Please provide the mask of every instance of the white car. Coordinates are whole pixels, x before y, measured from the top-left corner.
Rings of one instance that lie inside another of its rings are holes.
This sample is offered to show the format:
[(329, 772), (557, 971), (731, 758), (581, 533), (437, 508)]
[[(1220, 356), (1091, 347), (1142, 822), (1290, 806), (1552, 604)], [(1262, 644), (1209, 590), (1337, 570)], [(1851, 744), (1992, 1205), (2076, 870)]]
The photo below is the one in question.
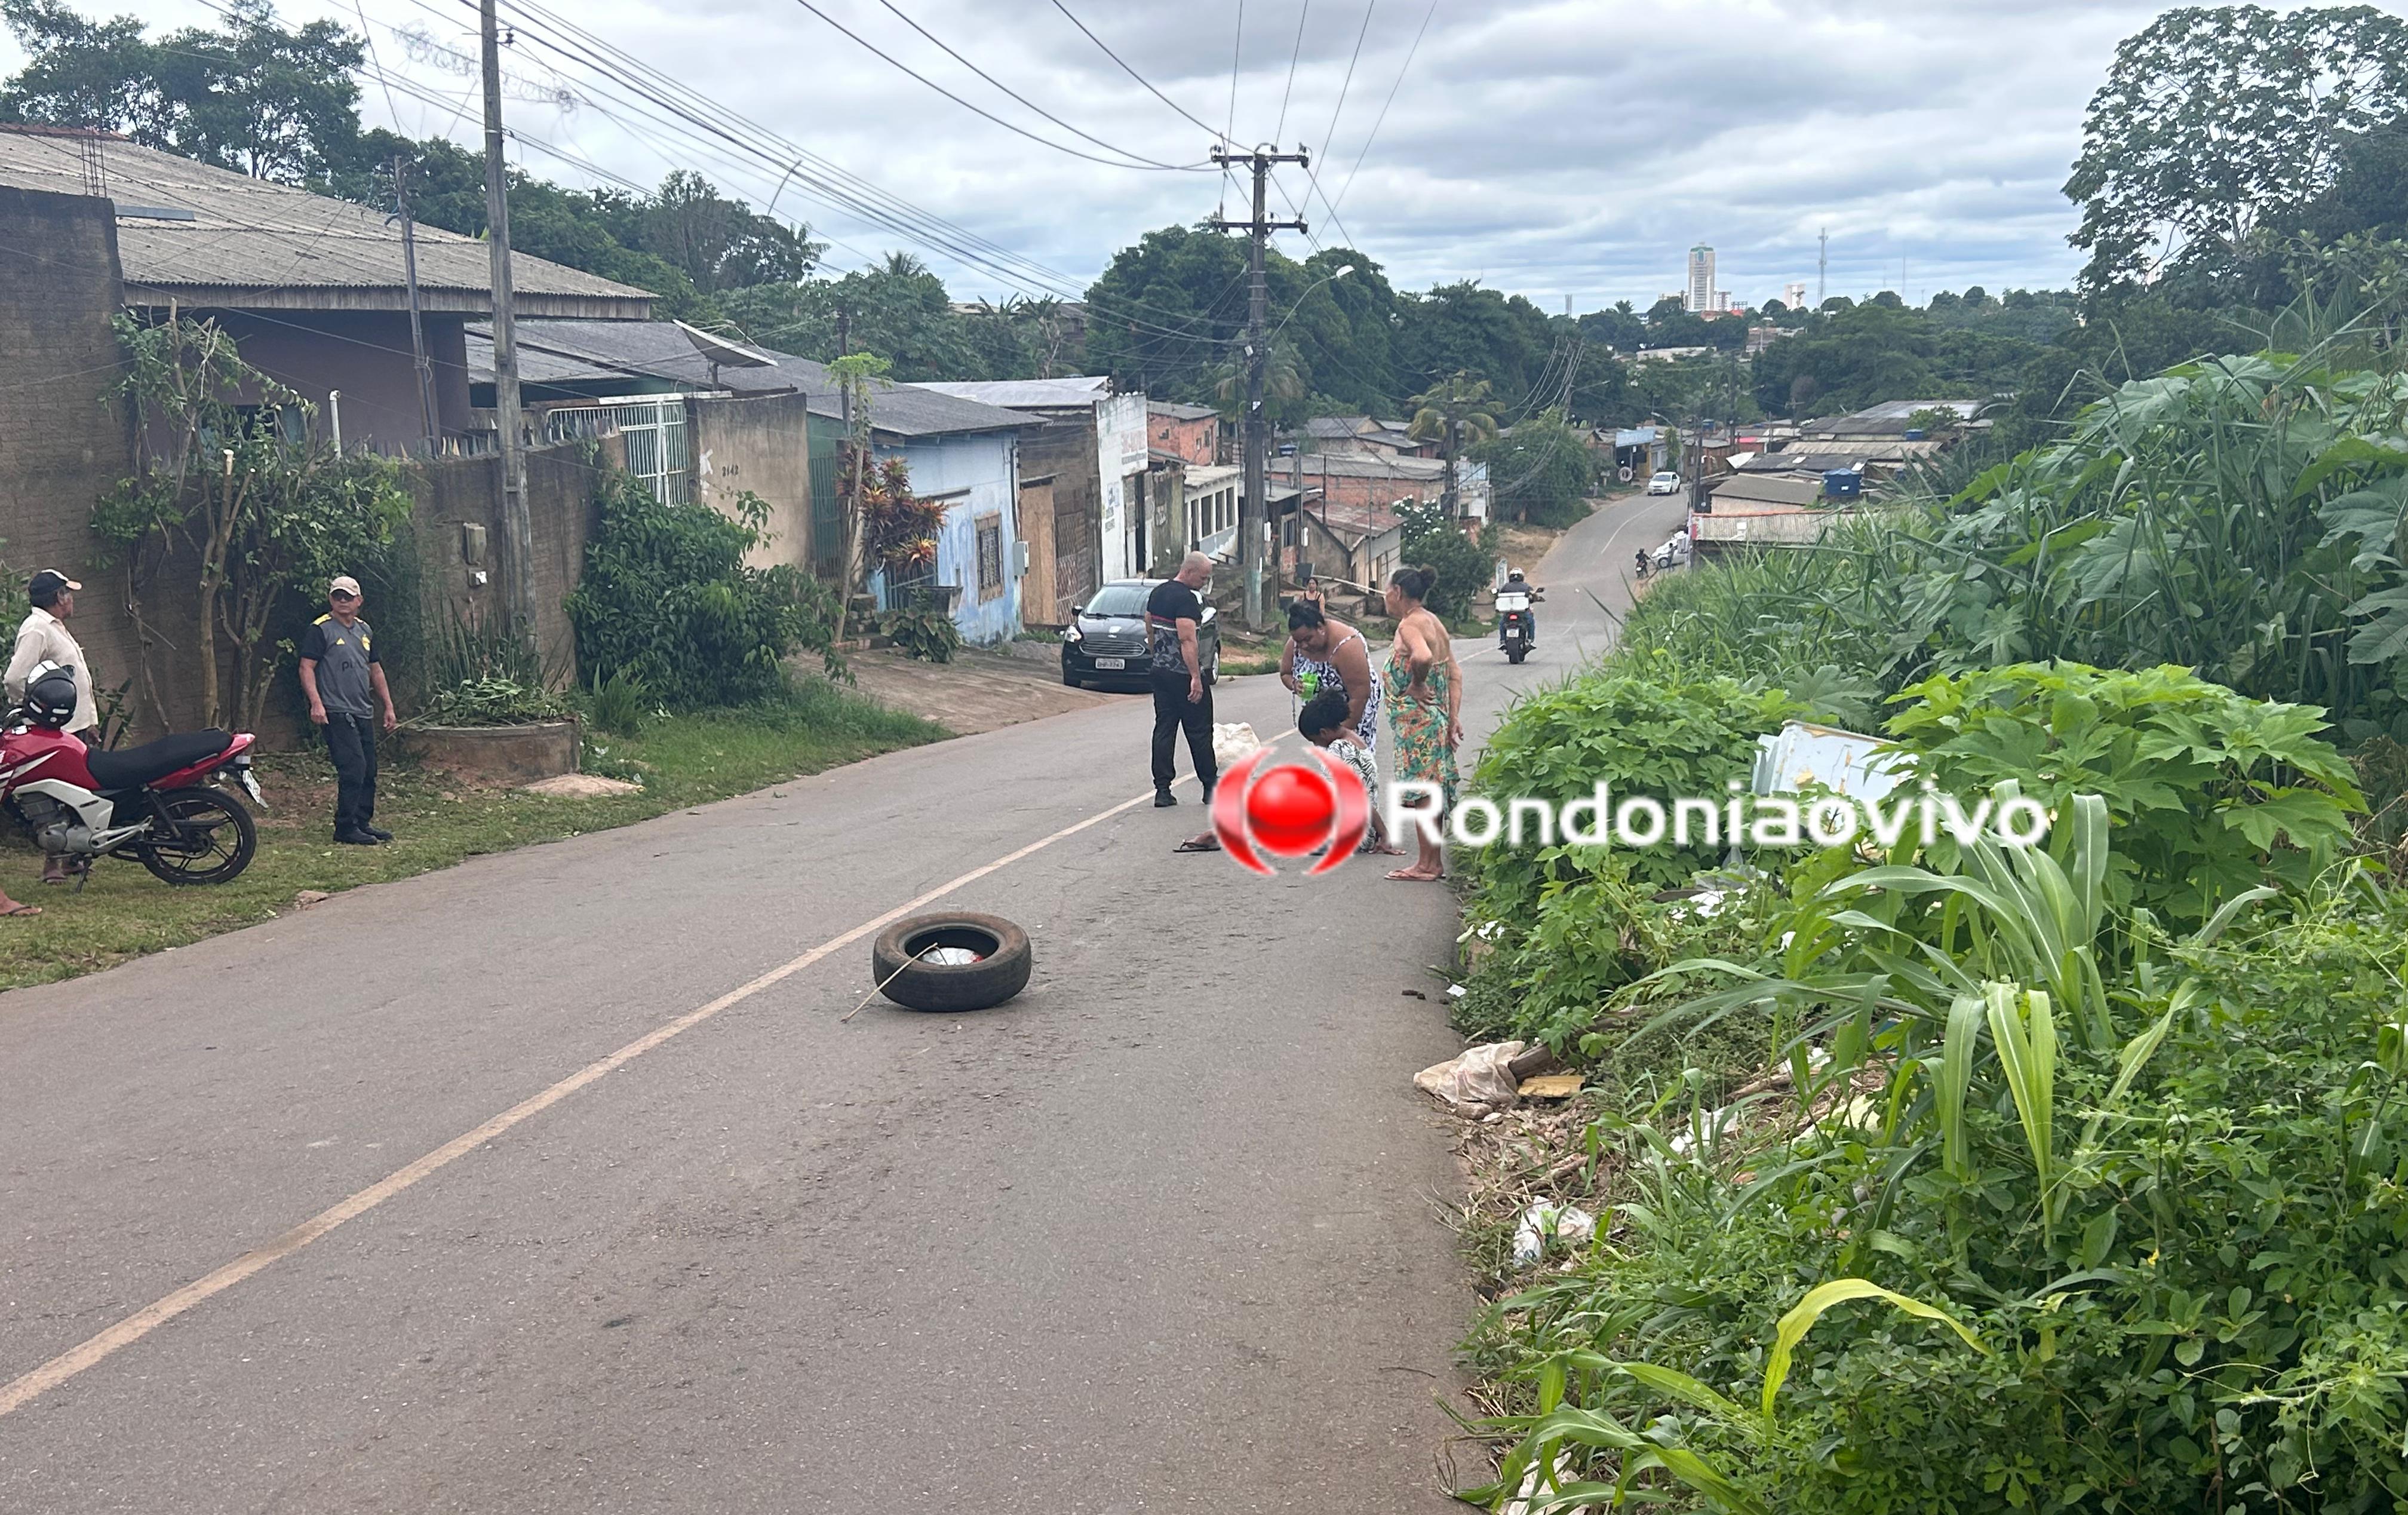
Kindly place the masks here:
[(1677, 472), (1667, 470), (1655, 473), (1648, 483), (1646, 493), (1651, 496), (1677, 494), (1682, 482)]

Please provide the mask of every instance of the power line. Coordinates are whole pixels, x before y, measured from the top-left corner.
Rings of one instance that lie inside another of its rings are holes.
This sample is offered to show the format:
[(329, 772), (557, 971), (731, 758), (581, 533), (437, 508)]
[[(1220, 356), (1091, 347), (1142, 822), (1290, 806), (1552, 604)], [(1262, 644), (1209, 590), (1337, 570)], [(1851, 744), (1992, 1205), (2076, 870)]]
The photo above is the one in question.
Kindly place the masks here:
[(1326, 155), (1334, 139), (1334, 134), (1345, 103), (1353, 76), (1372, 19), (1376, 9), (1377, 0), (1369, 0), (1366, 7), (1364, 20), (1357, 37), (1328, 126), (1325, 132), (1322, 154)]
[(1086, 141), (1134, 159), (1148, 166), (1164, 169), (1178, 169), (1190, 166), (1168, 164), (1148, 158), (1087, 133), (1030, 101), (989, 74), (922, 26), (889, 0), (879, 0), (880, 4), (945, 53), (1012, 99)]
[(1430, 4), (1397, 78), (1375, 123), (1332, 207), (1334, 216), (1336, 203), (1342, 202), (1381, 129), (1412, 62), (1440, 0), (1430, 0)]
[(1305, 0), (1299, 13), (1299, 21), (1291, 58), (1291, 65), (1283, 96), (1282, 106), (1272, 137), (1275, 146), (1283, 133), (1284, 121), (1298, 63), (1300, 59), (1301, 46), (1311, 7), (1311, 0)]
[[(1228, 138), (1226, 129), (1218, 132), (1171, 99), (1125, 61), (1063, 4), (1063, 0), (1053, 0), (1054, 7), (1119, 66), (1157, 99), (1193, 124), (1225, 141)], [(1242, 21), (1242, 0), (1240, 0), (1240, 24)]]
[(1208, 171), (1204, 166), (1159, 166), (1145, 162), (1123, 162), (1101, 157), (1045, 137), (972, 104), (889, 54), (832, 18), (810, 0), (794, 0), (798, 5), (887, 64), (980, 117), (1039, 144), (1084, 160), (1116, 167), (1141, 170), (1160, 169), (1167, 171)]

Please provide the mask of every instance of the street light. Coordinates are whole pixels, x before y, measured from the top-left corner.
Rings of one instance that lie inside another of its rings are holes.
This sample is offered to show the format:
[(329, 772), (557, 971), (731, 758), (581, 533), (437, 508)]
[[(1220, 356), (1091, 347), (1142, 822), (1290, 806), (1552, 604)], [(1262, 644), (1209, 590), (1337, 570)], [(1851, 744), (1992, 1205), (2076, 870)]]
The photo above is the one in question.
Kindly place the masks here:
[(1269, 336), (1275, 339), (1295, 317), (1305, 300), (1312, 293), (1324, 285), (1343, 278), (1355, 270), (1354, 265), (1342, 265), (1308, 287), (1297, 298), (1289, 314)]

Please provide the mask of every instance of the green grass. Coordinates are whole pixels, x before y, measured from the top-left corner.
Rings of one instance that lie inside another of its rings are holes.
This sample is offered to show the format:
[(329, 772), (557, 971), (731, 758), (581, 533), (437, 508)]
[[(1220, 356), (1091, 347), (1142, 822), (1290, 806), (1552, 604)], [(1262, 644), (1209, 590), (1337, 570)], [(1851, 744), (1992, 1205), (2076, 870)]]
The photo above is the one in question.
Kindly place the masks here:
[(387, 765), (380, 778), (377, 818), (397, 840), (379, 848), (338, 846), (330, 842), (333, 771), (320, 755), (270, 755), (261, 758), (259, 775), (272, 810), (259, 816), (259, 852), (241, 878), (221, 887), (171, 887), (132, 861), (105, 859), (82, 892), (37, 886), (38, 854), (13, 829), (0, 848), (0, 882), (15, 898), (45, 907), (42, 916), (0, 919), (0, 989), (68, 978), (287, 914), (301, 890), (337, 891), (445, 868), (470, 857), (608, 830), (942, 737), (943, 730), (912, 715), (889, 711), (816, 678), (804, 678), (784, 698), (756, 706), (648, 720), (638, 735), (595, 738), (588, 771), (644, 780), (642, 792), (586, 800), (553, 800), (512, 790), (478, 789), (406, 764)]

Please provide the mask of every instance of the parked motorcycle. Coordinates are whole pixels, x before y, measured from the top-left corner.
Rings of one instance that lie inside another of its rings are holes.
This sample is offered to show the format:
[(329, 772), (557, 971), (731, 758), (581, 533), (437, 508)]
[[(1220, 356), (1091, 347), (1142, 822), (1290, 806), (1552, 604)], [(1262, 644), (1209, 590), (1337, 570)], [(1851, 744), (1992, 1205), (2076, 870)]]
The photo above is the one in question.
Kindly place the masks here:
[(44, 664), (29, 678), (23, 700), (0, 730), (0, 803), (23, 823), (48, 856), (63, 858), (81, 887), (94, 859), (108, 855), (134, 858), (167, 884), (189, 885), (226, 883), (244, 872), (256, 851), (256, 829), (249, 810), (215, 784), (230, 774), (255, 803), (265, 803), (251, 764), (254, 735), (212, 729), (172, 735), (138, 747), (115, 751), (92, 750), (63, 729), (76, 706), (73, 672), (56, 664)]

